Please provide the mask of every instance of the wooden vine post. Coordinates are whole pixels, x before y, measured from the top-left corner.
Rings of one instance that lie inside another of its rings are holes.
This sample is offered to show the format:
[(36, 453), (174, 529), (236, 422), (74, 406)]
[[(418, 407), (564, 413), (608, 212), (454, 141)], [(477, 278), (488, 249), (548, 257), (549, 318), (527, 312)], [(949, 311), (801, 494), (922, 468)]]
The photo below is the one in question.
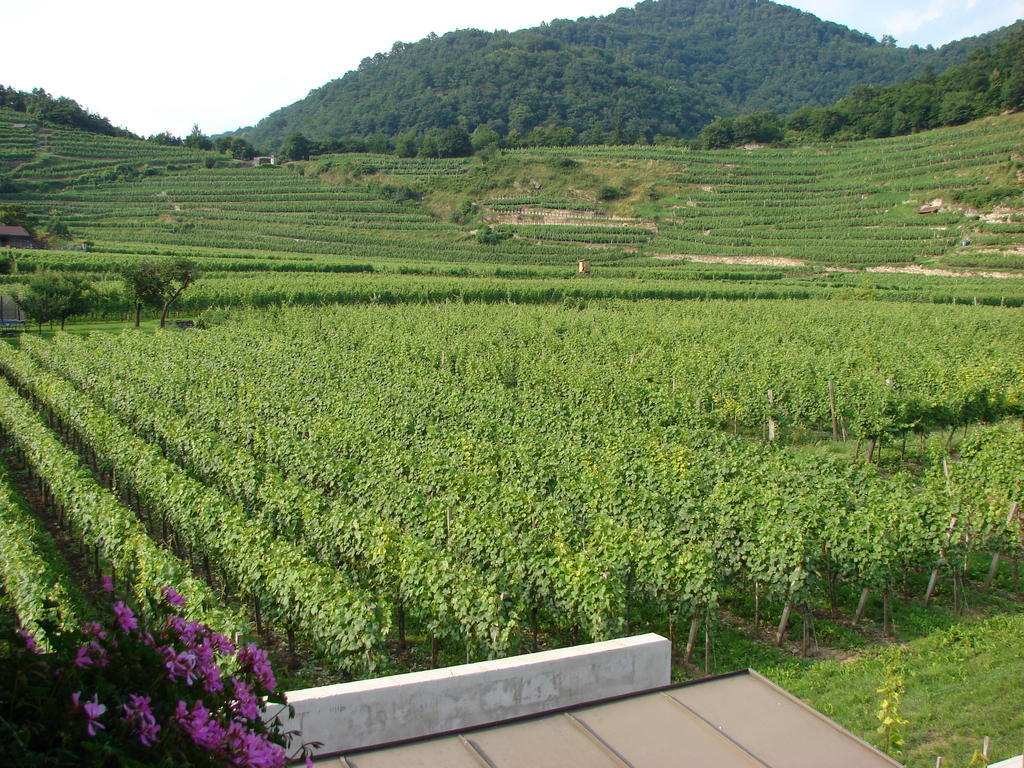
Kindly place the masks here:
[(695, 614), (692, 618), (689, 631), (684, 659), (684, 663), (688, 664), (690, 662), (694, 648), (697, 632), (699, 628), (699, 616)]
[(863, 587), (856, 611), (852, 623), (855, 625), (859, 623), (863, 616), (867, 606), (870, 590), (868, 587)]
[[(997, 574), (1001, 556), (1000, 551), (993, 554), (991, 565), (984, 583), (984, 588), (990, 588)], [(1018, 502), (1014, 501), (1011, 505), (1006, 520), (1006, 525), (1009, 526), (1017, 515), (1018, 507)]]
[(798, 568), (794, 574), (789, 590), (788, 598), (781, 617), (777, 630), (774, 645), (780, 647), (785, 636), (794, 602), (794, 595), (796, 591), (797, 584), (802, 574), (802, 568)]
[(767, 398), (769, 406), (769, 414), (767, 422), (768, 436), (768, 441), (775, 441), (776, 438), (777, 424), (774, 418), (774, 390), (768, 390), (767, 394)]
[[(927, 607), (934, 593), (939, 573), (939, 569), (937, 565), (931, 573), (924, 600), (924, 606)], [(957, 517), (952, 517), (946, 534), (944, 547), (948, 545), (957, 524)], [(942, 461), (943, 471), (947, 484), (947, 494), (951, 494), (951, 490), (949, 486), (950, 480), (950, 471), (947, 459), (944, 457)], [(942, 549), (940, 549), (940, 557), (945, 557)]]
[(793, 606), (792, 599), (789, 599), (784, 608), (777, 631), (774, 643), (777, 647), (781, 645), (787, 629), (791, 611)]
[(810, 607), (805, 605), (802, 612), (803, 618), (803, 633), (801, 651), (801, 655), (806, 658), (809, 651), (811, 639), (811, 621), (812, 615)]
[(838, 428), (838, 424), (836, 408), (834, 382), (829, 378), (828, 383), (829, 400), (832, 426), (832, 437), (833, 441), (838, 441), (839, 437)]

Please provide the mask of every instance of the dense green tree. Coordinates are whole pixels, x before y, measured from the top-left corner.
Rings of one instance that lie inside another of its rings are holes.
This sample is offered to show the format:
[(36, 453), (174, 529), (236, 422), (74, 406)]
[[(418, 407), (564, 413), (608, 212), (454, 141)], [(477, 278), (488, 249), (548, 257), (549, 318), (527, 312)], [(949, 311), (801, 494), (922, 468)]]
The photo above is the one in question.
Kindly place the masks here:
[(55, 208), (49, 212), (47, 219), (43, 223), (42, 228), (48, 238), (57, 240), (69, 238), (71, 234), (70, 230)]
[(453, 126), (444, 130), (438, 137), (438, 148), (439, 156), (447, 158), (456, 157), (464, 157), (472, 154), (473, 150), (469, 134), (465, 129), (459, 126)]
[(140, 325), (141, 311), (144, 306), (159, 308), (161, 312), (160, 327), (164, 328), (170, 307), (186, 290), (198, 280), (201, 274), (194, 261), (180, 257), (163, 259), (143, 260), (124, 268), (121, 272), (125, 295), (134, 307), (136, 328)]
[(160, 145), (167, 146), (180, 146), (184, 143), (182, 139), (166, 131), (149, 136), (147, 140)]
[(198, 124), (194, 124), (190, 133), (183, 141), (183, 144), (188, 147), (201, 150), (212, 150), (215, 146), (209, 137), (203, 134)]
[(943, 125), (955, 125), (965, 123), (980, 115), (981, 111), (978, 106), (978, 100), (974, 94), (961, 91), (945, 93), (938, 111), (938, 122)]
[(378, 132), (366, 138), (366, 151), (381, 154), (385, 154), (393, 152), (395, 148), (394, 143), (389, 137), (382, 133)]
[(395, 139), (395, 153), (400, 157), (415, 157), (418, 152), (418, 142), (416, 133), (413, 129), (399, 134)]
[(435, 129), (428, 132), (419, 143), (418, 154), (420, 157), (431, 158), (439, 158), (441, 154), (440, 144), (441, 132)]
[(281, 146), (280, 153), (287, 160), (307, 160), (311, 152), (311, 142), (300, 132), (296, 132), (289, 135)]
[(121, 277), (124, 284), (124, 294), (133, 307), (135, 315), (135, 328), (140, 326), (142, 308), (148, 305), (156, 307), (161, 305), (161, 297), (158, 291), (161, 280), (159, 276), (161, 263), (151, 260), (141, 260), (124, 267), (121, 271)]
[(470, 137), (473, 151), (478, 151), (486, 147), (499, 147), (501, 138), (497, 131), (492, 127), (486, 124), (482, 124), (477, 126)]
[(1019, 68), (1014, 70), (1006, 77), (1002, 87), (1002, 108), (1014, 110), (1024, 108), (1024, 64)]
[(732, 118), (723, 118), (713, 122), (704, 128), (701, 132), (699, 138), (703, 146), (710, 149), (718, 149), (734, 146), (736, 142), (733, 127), (734, 122)]
[(576, 133), (571, 126), (537, 126), (531, 130), (521, 143), (526, 146), (570, 146), (576, 143)]
[(240, 137), (233, 137), (230, 141), (228, 149), (233, 159), (249, 161), (257, 155), (257, 151), (250, 142)]
[(14, 298), (26, 316), (41, 327), (45, 323), (60, 322), (60, 327), (63, 331), (67, 318), (87, 313), (92, 305), (94, 291), (91, 283), (81, 276), (55, 272), (41, 272), (36, 274), (29, 280), (27, 292)]

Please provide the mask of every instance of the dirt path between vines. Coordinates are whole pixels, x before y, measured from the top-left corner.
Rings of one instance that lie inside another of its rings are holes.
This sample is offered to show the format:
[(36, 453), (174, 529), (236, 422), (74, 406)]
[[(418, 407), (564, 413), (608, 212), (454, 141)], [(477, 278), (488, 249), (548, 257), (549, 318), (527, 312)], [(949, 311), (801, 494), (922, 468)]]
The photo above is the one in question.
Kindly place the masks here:
[[(978, 277), (1000, 279), (1024, 278), (1024, 272), (1004, 271), (988, 271), (971, 269), (957, 270), (911, 265), (882, 265), (859, 269), (847, 267), (822, 267), (823, 271), (828, 272), (854, 273), (858, 272), (906, 274), (947, 277)], [(771, 266), (776, 267), (803, 267), (810, 266), (806, 260), (780, 257), (744, 256), (713, 256), (686, 254), (658, 254), (652, 258), (663, 261), (685, 261), (717, 264)]]

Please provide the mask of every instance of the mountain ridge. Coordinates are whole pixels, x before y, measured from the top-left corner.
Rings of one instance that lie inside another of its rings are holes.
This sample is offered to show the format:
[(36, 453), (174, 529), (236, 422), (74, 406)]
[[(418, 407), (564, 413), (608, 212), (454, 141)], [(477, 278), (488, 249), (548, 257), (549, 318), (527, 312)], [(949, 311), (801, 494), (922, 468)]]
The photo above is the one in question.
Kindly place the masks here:
[(858, 84), (892, 84), (964, 61), (971, 50), (997, 41), (1009, 27), (936, 48), (899, 48), (811, 14), (765, 0), (646, 0), (606, 16), (554, 21), (514, 32), (458, 30), (409, 44), (396, 43), (390, 51), (365, 58), (359, 68), (312, 90), (307, 97), (274, 112), (255, 125), (232, 132), (258, 144), (278, 145), (290, 133), (299, 132), (318, 140), (354, 135), (417, 133), (459, 125), (470, 130), (485, 123), (504, 135), (512, 131), (521, 135), (539, 126), (569, 126), (581, 137), (617, 132), (627, 140), (658, 135), (692, 137), (715, 118), (760, 110), (790, 112), (805, 106), (831, 105)]

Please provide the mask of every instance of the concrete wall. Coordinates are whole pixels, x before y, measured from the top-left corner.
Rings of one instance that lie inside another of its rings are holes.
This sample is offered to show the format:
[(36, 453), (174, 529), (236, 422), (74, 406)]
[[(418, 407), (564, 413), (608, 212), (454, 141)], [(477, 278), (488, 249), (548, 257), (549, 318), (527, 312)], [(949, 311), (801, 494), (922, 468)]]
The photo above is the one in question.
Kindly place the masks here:
[(656, 634), (645, 635), (471, 664), (289, 692), (286, 699), (295, 709), (295, 719), (287, 726), (300, 728), (303, 742), (324, 742), (318, 753), (324, 755), (460, 729), (670, 684), (670, 642)]

